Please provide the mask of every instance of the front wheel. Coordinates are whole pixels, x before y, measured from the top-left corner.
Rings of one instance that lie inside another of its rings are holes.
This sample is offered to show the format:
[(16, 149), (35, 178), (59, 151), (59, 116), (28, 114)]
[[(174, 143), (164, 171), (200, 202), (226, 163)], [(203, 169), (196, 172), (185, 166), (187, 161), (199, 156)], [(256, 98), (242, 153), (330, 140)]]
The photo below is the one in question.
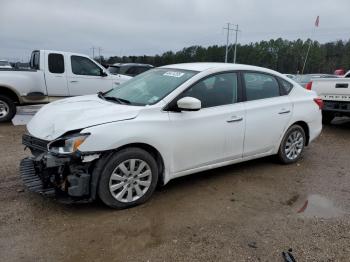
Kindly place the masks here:
[(0, 122), (6, 122), (12, 120), (12, 119), (16, 113), (16, 106), (14, 102), (8, 97), (3, 95), (0, 95)]
[(146, 201), (151, 197), (156, 187), (158, 179), (158, 170), (156, 160), (146, 151), (139, 148), (127, 148), (115, 153), (111, 158), (102, 172), (98, 189), (98, 193), (101, 200), (109, 207), (120, 209), (127, 208), (144, 203)]
[(278, 152), (278, 156), (280, 161), (285, 164), (289, 164), (297, 162), (301, 157), (304, 150), (305, 145), (306, 141), (305, 131), (304, 130), (301, 126), (297, 125), (292, 125), (287, 131), (282, 141)]

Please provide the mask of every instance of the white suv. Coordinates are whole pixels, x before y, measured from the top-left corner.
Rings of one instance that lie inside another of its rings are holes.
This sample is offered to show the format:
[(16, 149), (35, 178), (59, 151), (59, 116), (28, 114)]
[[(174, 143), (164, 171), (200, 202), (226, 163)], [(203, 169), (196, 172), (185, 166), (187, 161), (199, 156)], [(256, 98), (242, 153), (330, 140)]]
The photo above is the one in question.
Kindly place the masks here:
[(215, 63), (192, 63), (165, 66), (153, 69), (132, 79), (109, 92), (60, 100), (44, 106), (27, 125), (28, 133), (23, 136), (23, 143), (32, 150), (33, 157), (21, 161), (21, 174), (25, 183), (31, 190), (50, 196), (68, 197), (72, 201), (92, 201), (98, 197), (107, 205), (114, 208), (125, 208), (145, 202), (153, 193), (158, 183), (164, 185), (172, 179), (197, 172), (269, 155), (277, 155), (283, 163), (293, 163), (301, 157), (305, 147), (320, 134), (322, 128), (321, 119), (322, 102), (314, 92), (306, 90), (288, 78), (272, 70), (246, 65)]

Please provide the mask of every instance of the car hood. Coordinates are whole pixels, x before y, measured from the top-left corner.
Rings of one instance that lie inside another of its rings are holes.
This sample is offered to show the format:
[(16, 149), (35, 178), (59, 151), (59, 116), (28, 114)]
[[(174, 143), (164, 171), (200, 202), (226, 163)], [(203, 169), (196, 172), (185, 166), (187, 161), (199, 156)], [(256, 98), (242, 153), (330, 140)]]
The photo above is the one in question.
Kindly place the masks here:
[(135, 118), (143, 107), (136, 106), (122, 105), (100, 99), (97, 95), (87, 95), (59, 100), (46, 105), (39, 110), (27, 125), (27, 129), (30, 134), (38, 138), (46, 140), (53, 140), (59, 137), (69, 131), (77, 130), (96, 125), (112, 122), (127, 120)]

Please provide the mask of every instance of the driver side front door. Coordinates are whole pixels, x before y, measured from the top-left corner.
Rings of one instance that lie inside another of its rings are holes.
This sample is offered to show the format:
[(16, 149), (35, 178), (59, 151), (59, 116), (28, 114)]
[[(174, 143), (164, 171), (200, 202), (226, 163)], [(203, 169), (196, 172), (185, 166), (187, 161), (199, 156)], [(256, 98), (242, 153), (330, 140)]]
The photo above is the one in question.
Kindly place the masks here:
[(170, 136), (172, 148), (172, 165), (171, 172), (176, 175), (190, 170), (204, 168), (208, 166), (232, 160), (242, 158), (245, 122), (245, 112), (243, 103), (238, 103), (238, 87), (237, 74), (230, 72), (214, 75), (206, 78), (198, 82), (184, 92), (180, 97), (194, 97), (201, 100), (202, 108), (198, 111), (169, 112), (169, 116), (171, 127), (171, 132)]

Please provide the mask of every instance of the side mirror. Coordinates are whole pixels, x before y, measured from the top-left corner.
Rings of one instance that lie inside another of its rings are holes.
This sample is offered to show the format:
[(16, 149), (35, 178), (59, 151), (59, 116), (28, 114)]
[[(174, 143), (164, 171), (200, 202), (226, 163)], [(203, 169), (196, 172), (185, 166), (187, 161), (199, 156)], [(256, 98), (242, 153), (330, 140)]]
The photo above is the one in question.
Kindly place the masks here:
[(180, 110), (185, 111), (197, 111), (201, 109), (201, 102), (199, 99), (191, 97), (183, 97), (177, 101), (177, 105)]
[(105, 77), (109, 75), (102, 69), (100, 69), (100, 76)]

